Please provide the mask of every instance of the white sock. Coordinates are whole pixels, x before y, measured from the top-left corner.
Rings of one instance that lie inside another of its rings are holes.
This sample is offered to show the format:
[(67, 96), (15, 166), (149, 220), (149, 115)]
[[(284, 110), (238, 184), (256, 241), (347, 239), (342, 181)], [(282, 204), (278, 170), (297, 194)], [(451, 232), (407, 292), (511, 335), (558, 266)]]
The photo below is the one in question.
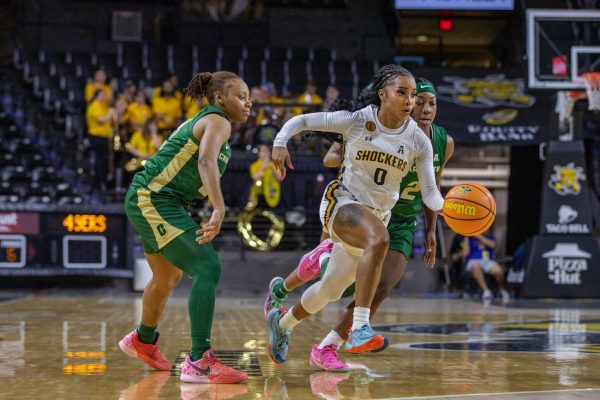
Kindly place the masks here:
[(291, 290), (286, 286), (285, 281), (284, 279), (283, 283), (283, 287), (286, 291), (290, 292), (293, 290)]
[(324, 262), (330, 258), (331, 254), (328, 252), (323, 252), (319, 257), (319, 261), (318, 259), (319, 265), (322, 268)]
[(353, 316), (353, 322), (351, 330), (353, 331), (359, 329), (364, 325), (369, 323), (370, 309), (370, 308), (359, 307), (355, 307), (354, 309)]
[(344, 339), (340, 337), (340, 336), (335, 330), (331, 330), (328, 335), (324, 338), (320, 344), (319, 343), (318, 349), (322, 349), (327, 346), (334, 344), (338, 348), (344, 343)]
[(289, 311), (280, 319), (279, 324), (280, 328), (287, 329), (292, 329), (302, 321), (296, 319), (292, 313), (293, 307), (289, 309)]

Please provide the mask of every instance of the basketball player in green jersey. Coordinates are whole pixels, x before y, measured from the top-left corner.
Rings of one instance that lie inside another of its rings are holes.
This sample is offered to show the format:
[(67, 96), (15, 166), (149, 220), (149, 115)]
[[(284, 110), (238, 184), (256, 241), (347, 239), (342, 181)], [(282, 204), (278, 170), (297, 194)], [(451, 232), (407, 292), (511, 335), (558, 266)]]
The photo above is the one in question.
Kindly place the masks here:
[[(387, 228), (390, 235), (389, 249), (383, 264), (380, 282), (371, 306), (372, 315), (400, 281), (404, 275), (412, 249), (417, 215), (424, 209), (426, 228), (426, 252), (424, 258), (426, 266), (433, 268), (436, 258), (436, 238), (435, 233), (437, 214), (423, 206), (419, 184), (414, 164), (412, 169), (404, 178), (401, 185), (400, 198), (392, 210), (392, 216)], [(434, 157), (434, 168), (438, 185), (443, 168), (454, 152), (454, 142), (443, 127), (433, 124), (437, 109), (437, 102), (435, 89), (432, 83), (424, 79), (417, 78), (417, 98), (411, 115), (421, 129), (432, 141)], [(324, 275), (329, 260), (330, 240), (326, 239), (316, 248), (303, 257), (299, 265), (285, 280), (279, 277), (272, 280), (265, 304), (265, 313), (268, 308), (278, 307), (290, 291), (300, 286), (306, 282)], [(320, 344), (313, 346), (310, 359), (312, 366), (329, 371), (347, 371), (349, 366), (338, 357), (337, 350), (347, 338), (347, 332), (352, 323), (354, 303), (353, 301), (343, 313), (339, 323)], [(341, 148), (339, 144), (334, 143), (324, 159), (325, 166), (335, 168), (340, 166)], [(354, 292), (354, 283), (344, 292), (343, 297), (351, 296)], [(387, 342), (383, 347), (374, 351), (380, 351), (387, 347)]]
[[(144, 169), (135, 175), (125, 200), (125, 208), (130, 222), (141, 236), (145, 255), (154, 276), (144, 290), (141, 322), (138, 328), (127, 335), (118, 344), (127, 355), (139, 358), (157, 370), (171, 370), (171, 363), (160, 353), (157, 343), (159, 335), (157, 329), (158, 323), (172, 289), (177, 285), (184, 271), (192, 277), (192, 283), (188, 299), (188, 309), (191, 328), (191, 351), (181, 370), (181, 381), (195, 383), (237, 383), (247, 379), (247, 374), (219, 363), (210, 347), (211, 330), (217, 286), (220, 277), (221, 263), (210, 242), (220, 231), (225, 212), (225, 206), (219, 180), (232, 154), (228, 141), (231, 131), (231, 122), (245, 122), (250, 114), (251, 103), (248, 87), (242, 79), (231, 72), (221, 71), (210, 74), (206, 72), (195, 75), (189, 83), (187, 94), (197, 102), (206, 97), (209, 103), (194, 116), (179, 126), (157, 152), (146, 163)], [(209, 222), (200, 228), (187, 211), (192, 202), (208, 197), (214, 208)]]

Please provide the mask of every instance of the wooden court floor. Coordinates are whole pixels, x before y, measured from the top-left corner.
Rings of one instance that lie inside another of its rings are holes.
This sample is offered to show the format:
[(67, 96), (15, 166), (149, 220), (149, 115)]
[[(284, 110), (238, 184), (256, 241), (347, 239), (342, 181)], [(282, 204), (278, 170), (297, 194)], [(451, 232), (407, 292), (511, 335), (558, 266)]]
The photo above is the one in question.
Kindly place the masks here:
[(294, 330), (288, 362), (281, 366), (273, 364), (265, 353), (267, 335), (261, 308), (262, 298), (219, 298), (213, 329), (213, 346), (223, 361), (248, 371), (250, 378), (247, 383), (238, 385), (205, 385), (181, 384), (177, 376), (178, 367), (189, 345), (186, 298), (180, 295), (171, 299), (160, 325), (162, 351), (175, 363), (172, 372), (154, 372), (137, 360), (126, 357), (118, 348), (117, 342), (134, 327), (141, 313), (138, 295), (54, 295), (32, 296), (0, 303), (0, 399), (114, 399), (125, 400), (158, 399), (405, 399), (600, 399), (600, 309), (541, 309), (505, 307), (465, 300), (390, 298), (373, 322), (375, 327), (389, 335), (391, 346), (385, 352), (363, 355), (342, 354), (352, 367), (349, 373), (328, 373), (311, 369), (308, 360), (310, 347), (332, 328), (342, 305), (332, 304), (321, 314), (306, 321)]

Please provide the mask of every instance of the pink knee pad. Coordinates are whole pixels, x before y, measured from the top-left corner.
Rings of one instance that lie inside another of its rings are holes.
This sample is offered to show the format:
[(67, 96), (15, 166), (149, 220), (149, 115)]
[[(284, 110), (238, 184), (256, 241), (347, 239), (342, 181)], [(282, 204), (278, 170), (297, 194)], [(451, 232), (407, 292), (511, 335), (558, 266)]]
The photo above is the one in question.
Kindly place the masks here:
[(304, 282), (307, 282), (311, 280), (320, 273), (321, 269), (319, 262), (320, 255), (326, 252), (331, 252), (331, 248), (333, 247), (333, 243), (331, 239), (327, 239), (322, 242), (314, 249), (302, 257), (299, 264), (297, 268), (297, 274), (298, 278)]

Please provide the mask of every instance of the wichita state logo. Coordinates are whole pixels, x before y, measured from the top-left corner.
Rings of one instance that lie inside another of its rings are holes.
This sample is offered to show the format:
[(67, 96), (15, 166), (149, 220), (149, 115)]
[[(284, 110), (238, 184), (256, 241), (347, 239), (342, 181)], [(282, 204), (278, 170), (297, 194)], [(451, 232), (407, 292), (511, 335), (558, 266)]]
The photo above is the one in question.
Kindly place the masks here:
[(548, 185), (554, 192), (561, 196), (570, 195), (579, 195), (581, 188), (580, 180), (585, 180), (586, 178), (582, 167), (575, 167), (575, 163), (571, 162), (564, 166), (557, 165), (553, 166), (555, 172), (550, 177)]

